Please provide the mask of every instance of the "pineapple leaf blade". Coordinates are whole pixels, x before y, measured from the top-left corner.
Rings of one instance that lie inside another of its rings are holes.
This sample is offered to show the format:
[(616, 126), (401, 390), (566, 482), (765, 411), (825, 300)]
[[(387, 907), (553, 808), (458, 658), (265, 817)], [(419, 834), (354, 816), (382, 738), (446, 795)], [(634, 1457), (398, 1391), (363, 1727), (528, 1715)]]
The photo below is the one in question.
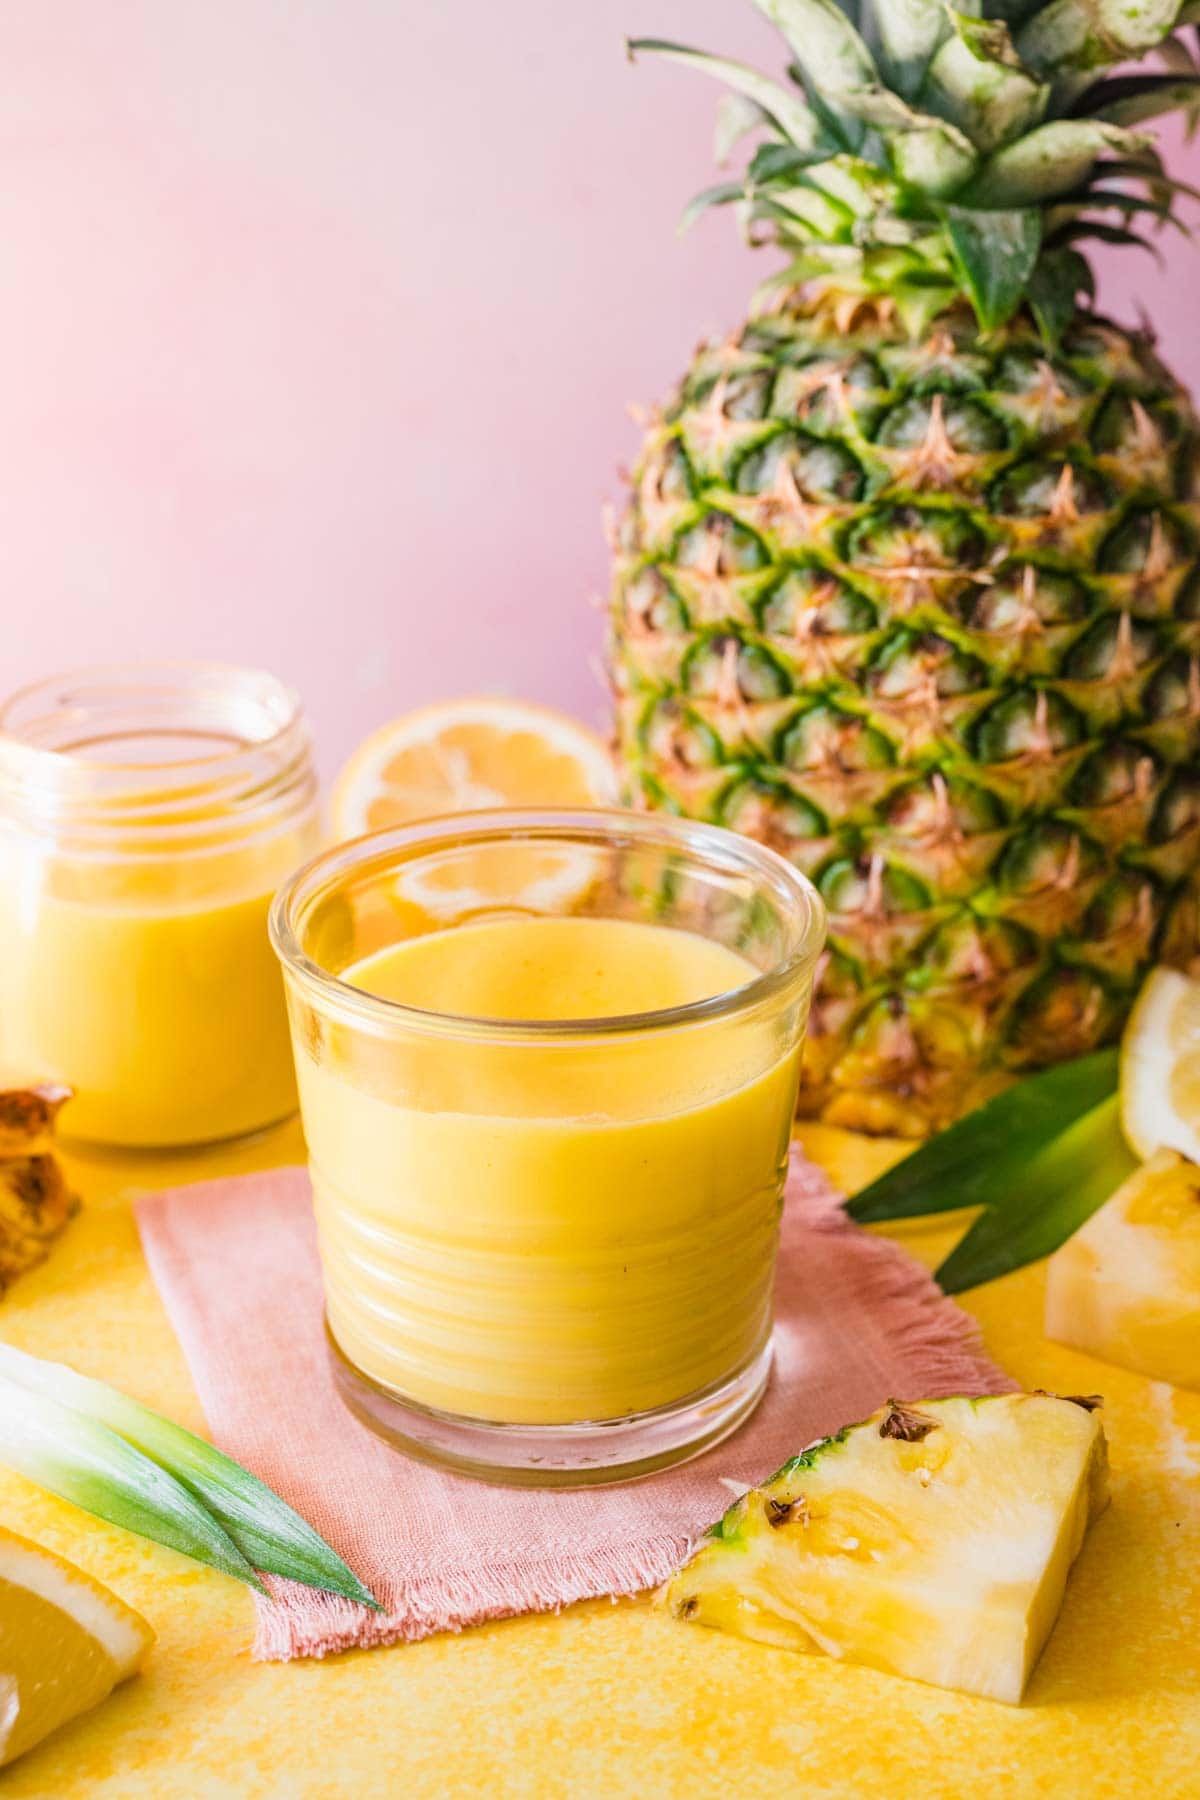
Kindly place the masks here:
[(749, 66), (666, 40), (644, 38), (627, 40), (627, 51), (632, 60), (644, 52), (697, 69), (723, 82), (737, 93), (757, 103), (791, 142), (801, 149), (816, 149), (821, 143), (824, 135), (817, 116), (800, 95), (791, 92)]
[(1085, 92), (1073, 110), (1077, 116), (1094, 117), (1122, 127), (1128, 128), (1170, 112), (1180, 111), (1194, 113), (1200, 106), (1200, 74), (1149, 75), (1115, 77), (1096, 84)]
[(948, 8), (952, 30), (933, 57), (922, 92), (922, 102), (960, 127), (981, 152), (989, 153), (1040, 123), (1050, 97), (1050, 88), (1022, 66), (1015, 53), (1006, 26), (1001, 21), (976, 19)]
[(1052, 1253), (1099, 1209), (1138, 1166), (1120, 1131), (1118, 1096), (1113, 1095), (1080, 1117), (1022, 1167), (1014, 1188), (1001, 1205), (993, 1205), (980, 1216), (935, 1272), (935, 1278), (947, 1294), (959, 1293), (1010, 1272)]
[(1080, 253), (1067, 246), (1043, 253), (1030, 279), (1028, 297), (1042, 339), (1052, 348), (1058, 344), (1075, 313), (1078, 293), (1091, 294), (1095, 288), (1090, 266)]
[(703, 190), (691, 199), (681, 215), (677, 227), (679, 235), (684, 235), (696, 222), (702, 214), (714, 207), (738, 203), (744, 200), (744, 189), (741, 183), (721, 183)]
[(1078, 186), (1089, 174), (1096, 160), (1106, 148), (1136, 152), (1143, 147), (1143, 140), (1120, 127), (1095, 119), (1058, 119), (1043, 125), (997, 152), (985, 162), (974, 182), (961, 197), (964, 204), (989, 209), (1012, 209), (1039, 204)]
[(106, 1521), (150, 1539), (262, 1590), (258, 1575), (218, 1521), (188, 1488), (104, 1423), (4, 1375), (0, 1377), (0, 1462), (48, 1491)]
[(793, 57), (828, 97), (839, 99), (845, 94), (880, 85), (877, 67), (859, 32), (834, 0), (754, 0), (758, 9), (781, 32)]
[(1022, 25), (1015, 44), (1023, 62), (1042, 77), (1055, 81), (1117, 64), (1155, 48), (1172, 30), (1180, 10), (1180, 0), (1051, 0)]
[(978, 158), (969, 139), (951, 123), (931, 119), (928, 123), (895, 134), (890, 143), (892, 166), (898, 180), (905, 186), (935, 197), (956, 193), (974, 174), (978, 164)]
[(846, 1212), (862, 1225), (980, 1206), (1001, 1209), (1012, 1202), (1014, 1174), (1076, 1122), (1114, 1094), (1117, 1085), (1118, 1051), (1109, 1048), (1044, 1071), (1006, 1089), (926, 1143), (846, 1202)]
[[(56, 1469), (66, 1465), (68, 1446), (87, 1445), (92, 1456), (103, 1453), (104, 1466), (119, 1470), (122, 1484), (105, 1489), (94, 1479), (82, 1504), (98, 1512), (97, 1498), (124, 1511), (105, 1510), (100, 1514), (260, 1586), (253, 1571), (263, 1570), (378, 1608), (373, 1596), (314, 1528), (253, 1474), (211, 1444), (106, 1383), (0, 1343), (0, 1385), (7, 1417), (17, 1417), (23, 1405), (42, 1410), (45, 1427), (56, 1426), (56, 1438), (49, 1451)], [(136, 1495), (142, 1514), (129, 1505), (129, 1472), (141, 1483)], [(15, 1446), (0, 1442), (0, 1457)]]
[(721, 96), (717, 104), (717, 120), (714, 134), (713, 155), (718, 168), (725, 166), (740, 139), (758, 128), (771, 125), (770, 116), (757, 101), (731, 90)]
[(1040, 215), (1035, 209), (983, 212), (948, 204), (944, 209), (947, 232), (955, 261), (981, 327), (989, 332), (1012, 317), (1024, 297), (1040, 251), (1042, 232)]
[(911, 103), (917, 100), (931, 60), (951, 29), (943, 0), (875, 0), (873, 14), (884, 72), (890, 84)]

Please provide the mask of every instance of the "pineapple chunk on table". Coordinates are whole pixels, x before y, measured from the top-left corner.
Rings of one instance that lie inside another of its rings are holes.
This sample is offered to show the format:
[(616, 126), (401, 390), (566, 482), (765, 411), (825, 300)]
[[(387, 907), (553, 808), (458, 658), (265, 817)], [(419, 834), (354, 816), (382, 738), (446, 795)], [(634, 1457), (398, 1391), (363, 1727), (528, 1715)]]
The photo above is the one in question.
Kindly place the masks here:
[(663, 1591), (664, 1602), (675, 1617), (790, 1649), (827, 1655), (998, 1700), (1017, 1703), (1060, 1610), (1068, 1573), (1091, 1521), (1107, 1504), (1107, 1449), (1093, 1399), (1069, 1400), (1037, 1393), (890, 1404), (865, 1422), (816, 1443), (730, 1507)]
[(1050, 1258), (1047, 1275), (1045, 1327), (1047, 1337), (1158, 1380), (1200, 1390), (1200, 1167), (1174, 1151), (1162, 1149), (1142, 1168), (1135, 1172), (1091, 1219)]

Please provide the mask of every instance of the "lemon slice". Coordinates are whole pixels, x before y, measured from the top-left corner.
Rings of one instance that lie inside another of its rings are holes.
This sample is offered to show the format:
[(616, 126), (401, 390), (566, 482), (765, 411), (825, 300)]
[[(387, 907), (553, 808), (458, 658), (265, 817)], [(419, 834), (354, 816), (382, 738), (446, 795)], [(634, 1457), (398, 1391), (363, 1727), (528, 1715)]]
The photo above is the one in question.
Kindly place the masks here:
[(155, 1637), (146, 1621), (103, 1585), (65, 1559), (0, 1527), (0, 1765), (14, 1760), (61, 1725), (105, 1699), (114, 1687), (139, 1668)]
[[(541, 707), (499, 699), (472, 698), (435, 705), (396, 720), (376, 732), (352, 756), (334, 786), (332, 808), (335, 833), (340, 839), (414, 820), (500, 807), (589, 806), (612, 803), (616, 790), (613, 762), (604, 741), (571, 718)], [(393, 892), (407, 931), (415, 932), (511, 910), (551, 913), (572, 905), (595, 880), (596, 855), (582, 846), (526, 847), (506, 857), (495, 849), (449, 848), (436, 859), (419, 863), (397, 875)]]
[(375, 732), (353, 753), (333, 786), (332, 813), (335, 834), (342, 839), (416, 819), (505, 806), (541, 807), (611, 804), (616, 792), (612, 758), (603, 740), (575, 720), (542, 707), (514, 701), (480, 697), (434, 705), (395, 720)]
[(1139, 1157), (1147, 1161), (1160, 1149), (1174, 1149), (1194, 1161), (1200, 1161), (1200, 982), (1170, 968), (1158, 968), (1149, 975), (1132, 1010), (1122, 1043), (1120, 1085), (1122, 1127), (1129, 1144)]

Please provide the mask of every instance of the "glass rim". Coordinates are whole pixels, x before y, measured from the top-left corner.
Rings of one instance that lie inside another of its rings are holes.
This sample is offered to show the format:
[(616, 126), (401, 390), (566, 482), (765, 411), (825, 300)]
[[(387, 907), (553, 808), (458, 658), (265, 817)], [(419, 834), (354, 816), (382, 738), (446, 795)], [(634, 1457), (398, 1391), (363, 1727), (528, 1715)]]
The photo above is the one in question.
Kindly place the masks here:
[[(749, 1012), (782, 993), (813, 970), (826, 939), (825, 906), (812, 882), (774, 850), (723, 827), (672, 816), (607, 807), (484, 809), (453, 815), (433, 816), (356, 837), (325, 850), (300, 867), (275, 894), (269, 914), (269, 939), (286, 973), (315, 998), (363, 1022), (440, 1034), (534, 1042), (637, 1035), (700, 1023)], [(307, 954), (300, 940), (298, 913), (352, 869), (377, 861), (384, 865), (393, 853), (453, 843), (468, 846), (508, 838), (530, 841), (664, 847), (731, 873), (746, 875), (781, 894), (795, 924), (794, 942), (786, 956), (745, 983), (705, 999), (670, 1007), (623, 1014), (561, 1019), (501, 1019), (423, 1009), (375, 995), (340, 978)]]
[[(37, 828), (67, 829), (83, 845), (105, 850), (132, 832), (168, 851), (210, 836), (209, 814), (242, 828), (263, 815), (281, 816), (306, 803), (314, 786), (309, 729), (300, 696), (288, 684), (266, 670), (214, 661), (157, 659), (85, 665), (29, 683), (0, 698), (0, 796), (5, 807)], [(108, 744), (149, 739), (150, 755), (117, 754)], [(182, 755), (163, 756), (154, 739), (189, 738)]]
[[(279, 677), (259, 668), (207, 659), (170, 658), (79, 665), (24, 684), (0, 698), (0, 746), (46, 769), (82, 768), (99, 777), (157, 778), (174, 771), (182, 776), (218, 765), (223, 772), (236, 762), (275, 748), (305, 718), (299, 694)], [(266, 715), (272, 701), (281, 708), (271, 730), (261, 737), (242, 739), (197, 755), (157, 760), (81, 755), (78, 745), (65, 747), (39, 742), (26, 734), (39, 720), (21, 721), (20, 708), (44, 697), (48, 705), (40, 718), (49, 718), (86, 685), (125, 687), (131, 700), (186, 689), (204, 681), (214, 688), (241, 689), (240, 697)]]

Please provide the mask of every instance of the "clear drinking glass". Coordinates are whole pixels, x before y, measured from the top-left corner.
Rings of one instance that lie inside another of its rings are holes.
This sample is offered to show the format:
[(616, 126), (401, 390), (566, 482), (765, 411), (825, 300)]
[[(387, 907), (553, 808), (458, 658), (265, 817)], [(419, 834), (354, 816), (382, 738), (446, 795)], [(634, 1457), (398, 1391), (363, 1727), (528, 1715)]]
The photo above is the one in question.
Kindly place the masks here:
[[(491, 1479), (554, 1485), (618, 1479), (687, 1457), (725, 1436), (757, 1403), (769, 1375), (773, 1266), (801, 1043), (825, 921), (812, 886), (775, 853), (716, 827), (614, 811), (479, 813), (376, 834), (324, 853), (298, 873), (275, 900), (270, 929), (285, 970), (302, 1113), (309, 1149), (334, 1368), (343, 1398), (369, 1426), (412, 1452)], [(605, 979), (604, 957), (632, 955), (628, 1006), (577, 1019), (554, 1002), (554, 957), (570, 952), (569, 983)], [(635, 1004), (671, 968), (707, 958), (737, 972), (703, 997), (653, 1011)], [(378, 968), (403, 945), (410, 981), (415, 938), (429, 977), (418, 999), (382, 997)], [(453, 1005), (484, 956), (492, 991), (508, 994), (499, 1017), (462, 1016)], [(523, 1017), (521, 995), (536, 985), (543, 1016)]]
[(8, 1072), (68, 1084), (76, 1093), (61, 1122), (66, 1133), (91, 1141), (143, 1147), (195, 1144), (253, 1132), (294, 1112), (296, 1097), (282, 980), (267, 934), (268, 903), (282, 879), (318, 847), (317, 789), (307, 728), (296, 695), (269, 675), (212, 664), (132, 664), (78, 672), (27, 687), (0, 706), (0, 1054)]

